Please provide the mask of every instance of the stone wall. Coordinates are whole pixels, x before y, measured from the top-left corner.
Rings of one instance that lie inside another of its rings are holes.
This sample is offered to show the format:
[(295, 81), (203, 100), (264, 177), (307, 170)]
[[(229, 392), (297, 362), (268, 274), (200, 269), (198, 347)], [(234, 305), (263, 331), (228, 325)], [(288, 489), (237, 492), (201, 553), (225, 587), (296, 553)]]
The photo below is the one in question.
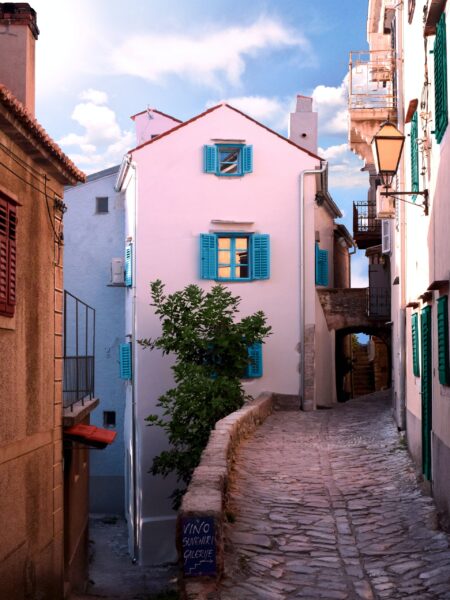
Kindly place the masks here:
[(201, 461), (194, 474), (182, 502), (177, 521), (177, 547), (181, 565), (183, 565), (182, 520), (188, 518), (212, 518), (214, 522), (216, 554), (216, 578), (208, 577), (186, 578), (182, 580), (182, 594), (185, 600), (210, 600), (215, 597), (216, 584), (223, 571), (223, 528), (225, 519), (228, 483), (231, 467), (240, 441), (255, 430), (273, 410), (276, 395), (269, 393), (263, 393), (239, 410), (218, 421), (210, 436), (208, 444), (202, 455)]

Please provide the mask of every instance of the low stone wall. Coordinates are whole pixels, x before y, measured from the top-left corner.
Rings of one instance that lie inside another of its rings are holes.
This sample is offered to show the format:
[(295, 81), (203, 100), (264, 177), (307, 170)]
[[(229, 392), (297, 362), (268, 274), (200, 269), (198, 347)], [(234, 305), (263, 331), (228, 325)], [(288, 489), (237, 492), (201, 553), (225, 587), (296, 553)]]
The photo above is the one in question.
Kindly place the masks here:
[(185, 600), (213, 600), (216, 596), (216, 585), (223, 571), (223, 562), (224, 528), (228, 483), (231, 467), (240, 441), (255, 430), (274, 409), (274, 394), (265, 392), (239, 410), (218, 421), (215, 428), (211, 433), (208, 444), (202, 455), (201, 461), (194, 473), (178, 514), (177, 527), (177, 546), (181, 564), (184, 566), (183, 529), (187, 523), (203, 523), (208, 530), (211, 525), (214, 529), (215, 575), (199, 577), (182, 577), (182, 593)]

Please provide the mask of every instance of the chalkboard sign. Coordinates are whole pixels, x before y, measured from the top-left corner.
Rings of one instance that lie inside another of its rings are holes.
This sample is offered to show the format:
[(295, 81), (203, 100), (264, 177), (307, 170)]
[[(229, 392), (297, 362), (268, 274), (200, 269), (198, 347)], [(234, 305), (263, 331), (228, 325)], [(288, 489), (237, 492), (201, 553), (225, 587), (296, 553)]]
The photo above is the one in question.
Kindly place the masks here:
[(195, 518), (186, 518), (182, 519), (182, 541), (184, 572), (185, 576), (214, 576), (216, 573), (216, 557), (215, 542), (214, 521), (212, 517), (199, 517)]

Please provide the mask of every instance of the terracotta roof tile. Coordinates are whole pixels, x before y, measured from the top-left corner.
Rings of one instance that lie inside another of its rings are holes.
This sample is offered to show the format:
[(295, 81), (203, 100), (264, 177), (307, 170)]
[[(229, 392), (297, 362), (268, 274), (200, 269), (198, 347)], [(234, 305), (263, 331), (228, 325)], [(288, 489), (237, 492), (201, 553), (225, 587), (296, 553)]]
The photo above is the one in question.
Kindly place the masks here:
[(32, 135), (36, 140), (40, 144), (49, 152), (76, 181), (84, 182), (86, 178), (85, 174), (80, 170), (76, 166), (61, 149), (34, 117), (29, 113), (25, 107), (12, 93), (6, 86), (0, 83), (0, 103), (6, 107), (21, 123)]

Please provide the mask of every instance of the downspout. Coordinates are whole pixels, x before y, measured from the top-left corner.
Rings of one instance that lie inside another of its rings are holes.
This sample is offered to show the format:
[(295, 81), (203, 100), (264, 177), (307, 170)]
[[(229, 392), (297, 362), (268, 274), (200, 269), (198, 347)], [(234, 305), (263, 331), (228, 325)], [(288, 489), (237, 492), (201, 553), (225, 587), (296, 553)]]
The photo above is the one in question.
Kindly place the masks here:
[(136, 408), (135, 385), (135, 372), (136, 358), (135, 345), (136, 319), (136, 238), (137, 228), (136, 224), (137, 218), (137, 176), (136, 167), (132, 160), (131, 155), (127, 155), (122, 162), (115, 186), (115, 191), (120, 192), (130, 168), (134, 169), (134, 213), (132, 265), (132, 308), (131, 325), (132, 329), (131, 333), (132, 351), (132, 377), (131, 384), (132, 388), (131, 415), (131, 454), (132, 486), (132, 504), (133, 550), (132, 561), (134, 565), (138, 560), (139, 544), (137, 509), (138, 507), (137, 494), (137, 470), (136, 449), (137, 445), (136, 440), (137, 436), (136, 427)]
[(304, 180), (306, 175), (317, 175), (325, 172), (328, 165), (327, 161), (321, 161), (321, 168), (317, 169), (305, 170), (300, 173), (299, 184), (300, 216), (299, 220), (300, 230), (300, 408), (303, 410), (309, 410), (305, 405), (305, 315), (305, 234), (304, 203)]

